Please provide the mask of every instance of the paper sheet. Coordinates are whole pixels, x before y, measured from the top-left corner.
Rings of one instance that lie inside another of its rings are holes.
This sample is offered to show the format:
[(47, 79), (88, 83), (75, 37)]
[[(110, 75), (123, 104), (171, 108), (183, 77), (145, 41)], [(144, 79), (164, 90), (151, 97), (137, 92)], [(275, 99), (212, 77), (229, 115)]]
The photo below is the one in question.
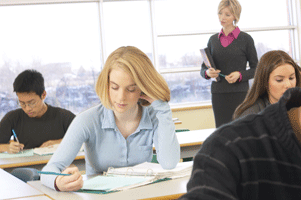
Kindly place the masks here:
[(15, 154), (4, 153), (0, 153), (0, 158), (11, 158), (24, 157), (33, 156), (34, 154), (33, 149), (28, 149), (30, 150), (25, 150)]
[(153, 178), (145, 177), (135, 177), (115, 176), (103, 176), (101, 175), (85, 181), (84, 180), (84, 184), (82, 188), (80, 189), (85, 190), (95, 190), (108, 191), (112, 190), (121, 189), (124, 187), (132, 185), (140, 184), (144, 182), (147, 182)]

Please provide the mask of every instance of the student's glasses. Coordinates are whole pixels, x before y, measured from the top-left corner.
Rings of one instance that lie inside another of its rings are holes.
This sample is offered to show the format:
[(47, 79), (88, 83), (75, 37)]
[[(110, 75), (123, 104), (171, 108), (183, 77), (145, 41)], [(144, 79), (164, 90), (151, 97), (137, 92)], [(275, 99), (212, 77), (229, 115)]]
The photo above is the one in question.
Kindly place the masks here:
[(36, 102), (25, 104), (27, 103), (22, 103), (18, 102), (18, 103), (20, 107), (25, 108), (27, 106), (31, 108), (34, 108), (36, 106), (37, 102), (36, 100)]

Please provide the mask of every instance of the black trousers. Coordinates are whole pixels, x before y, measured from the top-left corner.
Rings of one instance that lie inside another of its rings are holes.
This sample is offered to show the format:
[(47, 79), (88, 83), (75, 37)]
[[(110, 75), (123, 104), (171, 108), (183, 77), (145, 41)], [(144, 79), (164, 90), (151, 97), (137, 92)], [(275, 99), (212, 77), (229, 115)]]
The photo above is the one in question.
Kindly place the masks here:
[(212, 96), (212, 104), (215, 120), (216, 128), (217, 128), (224, 124), (232, 121), (232, 119), (235, 109), (242, 103), (246, 96), (247, 92), (239, 92), (235, 93), (213, 93)]

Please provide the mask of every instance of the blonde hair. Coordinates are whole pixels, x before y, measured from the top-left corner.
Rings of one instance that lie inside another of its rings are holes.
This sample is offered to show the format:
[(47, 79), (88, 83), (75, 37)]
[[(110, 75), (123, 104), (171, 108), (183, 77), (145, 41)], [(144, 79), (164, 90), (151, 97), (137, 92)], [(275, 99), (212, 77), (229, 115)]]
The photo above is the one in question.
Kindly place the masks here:
[[(169, 102), (170, 98), (170, 91), (168, 86), (166, 82), (162, 76), (157, 72), (148, 56), (139, 49), (135, 47), (129, 46), (125, 47), (121, 47), (112, 52), (107, 59), (103, 69), (99, 75), (98, 78), (95, 89), (97, 94), (99, 97), (102, 104), (108, 109), (112, 109), (112, 106), (110, 102), (109, 91), (109, 78), (110, 72), (114, 69), (118, 68), (124, 70), (133, 80), (143, 93), (151, 98)], [(148, 101), (140, 99), (141, 105), (146, 106), (151, 105)]]
[(236, 25), (238, 22), (240, 18), (241, 10), (242, 9), (240, 3), (236, 0), (222, 0), (219, 4), (218, 9), (218, 13), (223, 9), (227, 7), (229, 7), (229, 8), (231, 12), (234, 16), (235, 17), (234, 24)]

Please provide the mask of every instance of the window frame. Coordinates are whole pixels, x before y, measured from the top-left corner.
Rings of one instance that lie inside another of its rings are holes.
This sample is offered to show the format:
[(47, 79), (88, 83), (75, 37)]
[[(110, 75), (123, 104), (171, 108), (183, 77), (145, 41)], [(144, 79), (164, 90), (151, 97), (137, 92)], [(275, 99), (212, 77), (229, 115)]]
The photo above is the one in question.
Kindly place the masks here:
[[(221, 30), (211, 30), (196, 32), (186, 32), (184, 31), (180, 33), (173, 32), (167, 33), (161, 33), (157, 34), (155, 27), (155, 0), (0, 0), (0, 6), (28, 5), (50, 4), (83, 3), (98, 3), (99, 14), (100, 44), (101, 54), (101, 58), (103, 58), (101, 62), (103, 66), (106, 59), (108, 55), (107, 54), (105, 40), (105, 32), (102, 25), (104, 23), (103, 12), (103, 3), (107, 2), (136, 1), (144, 1), (149, 3), (149, 12), (151, 21), (150, 22), (152, 41), (152, 50), (155, 68), (162, 74), (174, 73), (193, 72), (199, 71), (202, 67), (190, 67), (171, 69), (160, 69), (159, 64), (157, 39), (163, 37), (186, 36), (196, 35), (213, 34), (218, 32)], [(259, 28), (253, 27), (246, 29), (241, 29), (242, 31), (249, 32), (271, 31), (284, 30), (288, 30), (291, 32), (292, 44), (292, 54), (293, 58), (299, 58), (294, 60), (301, 65), (301, 47), (300, 43), (301, 37), (301, 0), (287, 0), (289, 4), (288, 11), (289, 9), (289, 16), (293, 25), (283, 26), (276, 26), (264, 28)], [(204, 102), (189, 103), (189, 105), (181, 104), (176, 104), (170, 106), (172, 107), (187, 107), (194, 106), (211, 105), (210, 101)]]

